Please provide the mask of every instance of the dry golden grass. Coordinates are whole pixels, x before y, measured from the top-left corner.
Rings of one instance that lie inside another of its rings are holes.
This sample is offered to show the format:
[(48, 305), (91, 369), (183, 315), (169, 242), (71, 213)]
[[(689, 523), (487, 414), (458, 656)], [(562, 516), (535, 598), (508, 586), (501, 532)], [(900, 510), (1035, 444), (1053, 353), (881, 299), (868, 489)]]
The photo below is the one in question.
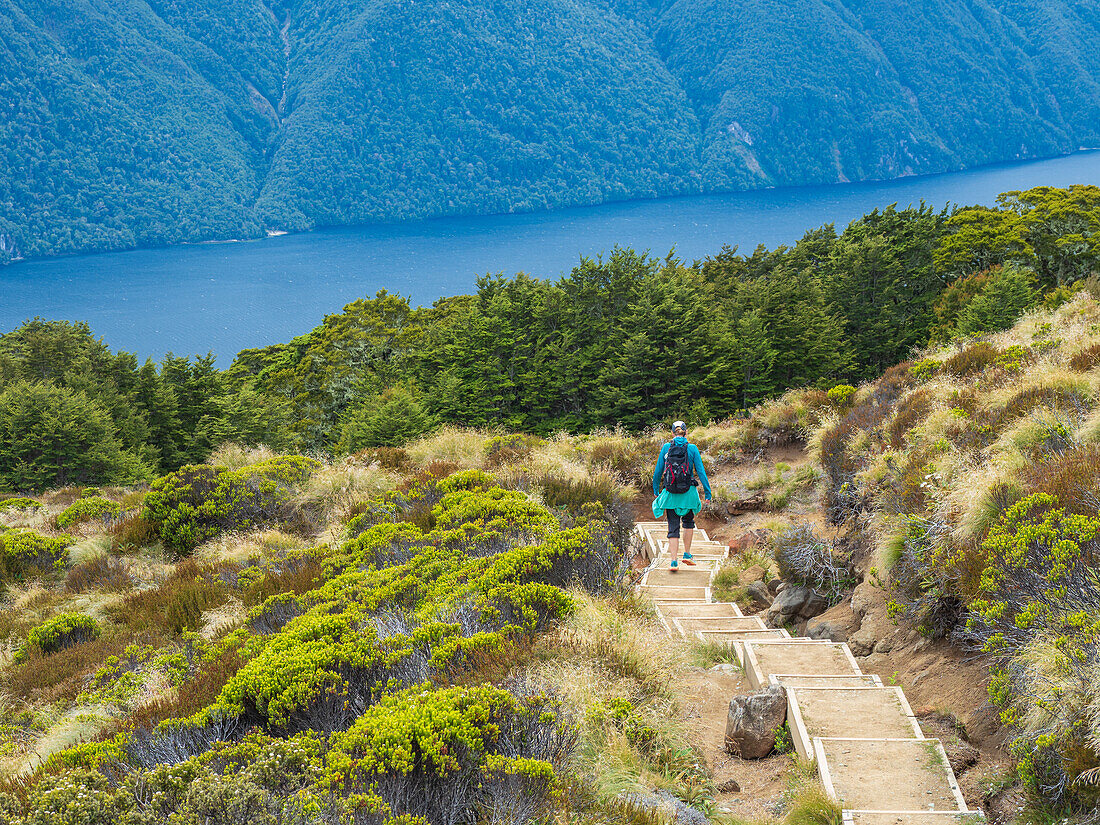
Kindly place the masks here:
[(490, 440), (499, 433), (493, 431), (465, 428), (450, 425), (446, 425), (435, 432), (408, 444), (405, 449), (411, 462), (422, 469), (434, 462), (442, 461), (456, 464), (460, 469), (485, 469)]
[(249, 447), (233, 442), (227, 442), (213, 450), (207, 458), (206, 463), (216, 467), (234, 470), (262, 461), (277, 457), (279, 453), (266, 446)]
[(246, 533), (230, 532), (224, 533), (196, 548), (192, 555), (196, 560), (208, 563), (226, 562), (239, 565), (280, 557), (305, 547), (308, 543), (303, 539), (278, 530), (264, 529)]

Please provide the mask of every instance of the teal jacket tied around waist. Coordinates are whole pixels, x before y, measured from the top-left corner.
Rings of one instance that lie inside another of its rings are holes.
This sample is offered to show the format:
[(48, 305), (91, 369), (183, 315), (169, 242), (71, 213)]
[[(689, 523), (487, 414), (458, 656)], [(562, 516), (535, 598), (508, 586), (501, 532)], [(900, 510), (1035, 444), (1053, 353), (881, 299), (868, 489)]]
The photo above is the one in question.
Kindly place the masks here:
[[(660, 452), (653, 477), (653, 489), (655, 497), (652, 508), (655, 517), (662, 518), (666, 509), (673, 509), (678, 515), (683, 516), (690, 512), (697, 512), (703, 507), (697, 487), (693, 486), (688, 491), (681, 493), (672, 493), (661, 488), (666, 456), (673, 443), (687, 443), (685, 436), (677, 436), (670, 442), (663, 445)], [(688, 453), (693, 465), (695, 477), (702, 483), (707, 499), (711, 498), (711, 489), (701, 459), (700, 453), (696, 445), (688, 443)]]

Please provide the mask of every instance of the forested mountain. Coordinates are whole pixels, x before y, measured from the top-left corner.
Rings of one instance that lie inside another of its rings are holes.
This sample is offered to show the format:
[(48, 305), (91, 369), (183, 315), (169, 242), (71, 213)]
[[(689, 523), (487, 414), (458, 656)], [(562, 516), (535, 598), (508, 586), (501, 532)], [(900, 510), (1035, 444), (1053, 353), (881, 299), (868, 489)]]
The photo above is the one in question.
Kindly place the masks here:
[(271, 230), (454, 214), (529, 210), (628, 198), (930, 173), (1002, 160), (1053, 155), (1100, 142), (1100, 8), (1067, 0), (930, 0), (918, 6), (871, 0), (790, 4), (770, 0), (380, 0), (0, 0), (0, 263), (21, 257), (259, 235)]

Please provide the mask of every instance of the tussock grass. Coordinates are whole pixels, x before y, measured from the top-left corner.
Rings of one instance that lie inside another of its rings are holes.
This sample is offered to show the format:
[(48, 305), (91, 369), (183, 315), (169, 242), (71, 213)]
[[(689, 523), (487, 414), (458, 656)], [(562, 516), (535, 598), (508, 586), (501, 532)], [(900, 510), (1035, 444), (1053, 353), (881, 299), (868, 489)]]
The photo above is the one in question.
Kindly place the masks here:
[(492, 431), (458, 427), (447, 424), (431, 434), (422, 437), (405, 446), (406, 453), (413, 464), (422, 469), (434, 462), (445, 462), (452, 463), (463, 469), (482, 469), (486, 467), (489, 444), (493, 437), (500, 434)]
[(213, 466), (231, 470), (236, 470), (263, 461), (277, 457), (279, 453), (266, 446), (249, 447), (235, 442), (226, 442), (213, 450), (207, 458), (207, 463)]

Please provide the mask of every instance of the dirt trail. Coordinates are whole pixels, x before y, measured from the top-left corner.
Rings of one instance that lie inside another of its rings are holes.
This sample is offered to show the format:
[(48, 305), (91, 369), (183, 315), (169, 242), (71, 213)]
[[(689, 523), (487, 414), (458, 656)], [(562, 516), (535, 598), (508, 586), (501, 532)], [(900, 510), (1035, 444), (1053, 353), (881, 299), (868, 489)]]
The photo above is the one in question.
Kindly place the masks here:
[[(862, 673), (878, 675), (882, 685), (902, 687), (909, 700), (925, 737), (943, 739), (946, 757), (958, 775), (961, 790), (970, 809), (1004, 807), (1009, 814), (1014, 801), (991, 799), (987, 794), (1012, 764), (1003, 751), (999, 725), (984, 690), (989, 677), (983, 663), (968, 661), (947, 643), (931, 643), (911, 630), (886, 620), (885, 594), (872, 592), (864, 617), (855, 616), (855, 628), (867, 625), (879, 638), (872, 649), (857, 659)], [(792, 768), (789, 756), (774, 756), (759, 760), (743, 760), (725, 753), (724, 738), (727, 709), (731, 697), (752, 692), (749, 682), (740, 671), (726, 672), (698, 668), (685, 678), (682, 701), (719, 786), (733, 779), (738, 791), (719, 793), (718, 807), (748, 818), (779, 814)], [(820, 535), (836, 538), (835, 531), (827, 524), (817, 496), (795, 497), (780, 513), (763, 509), (727, 515), (718, 510), (701, 513), (696, 522), (715, 542), (724, 545), (752, 531), (785, 522), (811, 525)], [(787, 478), (810, 461), (804, 450), (796, 445), (763, 452), (756, 462), (718, 468), (711, 476), (712, 489), (750, 496), (748, 481), (778, 464), (788, 465)], [(637, 522), (654, 522), (650, 497), (642, 495), (635, 502), (634, 515)], [(895, 721), (891, 730), (900, 729)]]

